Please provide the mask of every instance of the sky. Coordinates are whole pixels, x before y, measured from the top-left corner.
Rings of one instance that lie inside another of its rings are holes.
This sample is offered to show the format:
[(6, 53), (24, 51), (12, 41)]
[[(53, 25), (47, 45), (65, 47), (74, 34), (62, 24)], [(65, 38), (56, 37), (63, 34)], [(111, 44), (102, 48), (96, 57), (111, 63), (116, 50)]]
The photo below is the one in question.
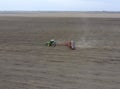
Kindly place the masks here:
[(120, 11), (120, 0), (0, 0), (0, 11), (20, 11), (18, 10), (23, 11)]

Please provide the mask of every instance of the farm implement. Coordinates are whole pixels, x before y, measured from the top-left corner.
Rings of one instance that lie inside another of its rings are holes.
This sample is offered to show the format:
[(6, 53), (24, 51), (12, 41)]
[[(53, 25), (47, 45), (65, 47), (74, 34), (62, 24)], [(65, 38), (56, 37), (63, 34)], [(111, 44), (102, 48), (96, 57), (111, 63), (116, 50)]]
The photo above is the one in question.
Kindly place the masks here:
[(48, 41), (44, 44), (47, 46), (52, 47), (61, 46), (65, 46), (71, 49), (71, 50), (75, 50), (76, 49), (75, 44), (76, 43), (72, 40), (67, 42), (62, 43), (58, 43), (54, 40), (49, 40), (51, 41)]

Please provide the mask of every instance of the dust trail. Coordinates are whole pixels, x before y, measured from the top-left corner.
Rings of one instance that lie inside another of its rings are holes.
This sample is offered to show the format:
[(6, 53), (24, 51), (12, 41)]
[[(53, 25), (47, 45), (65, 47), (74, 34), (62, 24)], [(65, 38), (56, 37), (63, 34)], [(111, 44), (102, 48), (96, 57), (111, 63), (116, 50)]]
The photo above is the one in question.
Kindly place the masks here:
[(96, 48), (97, 46), (97, 41), (95, 40), (89, 40), (81, 39), (83, 40), (76, 41), (76, 47), (79, 48)]
[(91, 32), (90, 23), (89, 19), (85, 18), (81, 18), (81, 20), (83, 24), (81, 25), (81, 29), (79, 30), (82, 30), (82, 34), (81, 32), (79, 36), (78, 34), (78, 38), (76, 42), (76, 47), (79, 48), (91, 48), (95, 47), (96, 43), (96, 41), (92, 39), (90, 39), (90, 38), (93, 33)]

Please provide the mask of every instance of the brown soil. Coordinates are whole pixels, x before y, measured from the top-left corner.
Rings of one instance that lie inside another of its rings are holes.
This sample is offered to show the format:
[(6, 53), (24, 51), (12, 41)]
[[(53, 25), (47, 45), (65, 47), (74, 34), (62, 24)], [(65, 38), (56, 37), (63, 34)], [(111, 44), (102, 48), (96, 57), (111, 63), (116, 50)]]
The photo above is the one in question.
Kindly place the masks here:
[[(0, 16), (0, 89), (120, 89), (120, 18), (106, 18), (74, 17), (32, 17)], [(51, 47), (46, 47), (44, 44), (46, 41), (54, 38), (58, 43), (63, 43), (67, 41), (74, 40), (76, 43), (76, 50), (71, 50), (67, 47), (63, 46), (56, 46), (55, 48)]]

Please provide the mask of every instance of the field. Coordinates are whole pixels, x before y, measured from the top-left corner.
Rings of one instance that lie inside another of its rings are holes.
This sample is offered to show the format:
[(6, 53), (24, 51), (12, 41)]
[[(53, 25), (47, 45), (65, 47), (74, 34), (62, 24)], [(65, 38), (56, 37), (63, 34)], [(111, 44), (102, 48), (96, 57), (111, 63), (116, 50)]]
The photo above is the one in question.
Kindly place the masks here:
[[(0, 14), (0, 89), (120, 89), (120, 14), (106, 13), (91, 13), (81, 13), (83, 14), (71, 13), (64, 14), (56, 13), (45, 13), (41, 15), (37, 13), (38, 14), (33, 14)], [(63, 43), (72, 40), (76, 41), (76, 50), (71, 50), (67, 47), (63, 46), (56, 46), (55, 48), (51, 47), (46, 47), (44, 44), (46, 41), (51, 39), (55, 39), (59, 43)]]

